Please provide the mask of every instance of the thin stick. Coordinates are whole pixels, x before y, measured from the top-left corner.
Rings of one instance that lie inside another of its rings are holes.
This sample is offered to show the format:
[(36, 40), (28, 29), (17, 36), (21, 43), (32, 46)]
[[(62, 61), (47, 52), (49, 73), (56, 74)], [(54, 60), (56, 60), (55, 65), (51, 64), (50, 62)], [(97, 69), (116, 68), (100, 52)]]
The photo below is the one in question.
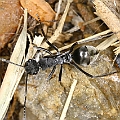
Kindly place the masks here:
[(99, 17), (97, 17), (84, 23), (83, 24), (84, 26), (90, 24), (99, 20), (101, 20), (101, 18)]
[[(58, 18), (59, 13), (60, 15), (60, 11), (62, 0), (59, 0), (58, 5), (57, 12), (55, 18), (56, 21)], [(56, 27), (56, 22), (54, 22), (53, 27), (54, 30)]]
[(71, 88), (67, 99), (64, 107), (61, 115), (60, 120), (64, 120), (66, 116), (67, 111), (71, 100), (73, 93), (77, 83), (77, 80), (74, 80), (71, 86)]

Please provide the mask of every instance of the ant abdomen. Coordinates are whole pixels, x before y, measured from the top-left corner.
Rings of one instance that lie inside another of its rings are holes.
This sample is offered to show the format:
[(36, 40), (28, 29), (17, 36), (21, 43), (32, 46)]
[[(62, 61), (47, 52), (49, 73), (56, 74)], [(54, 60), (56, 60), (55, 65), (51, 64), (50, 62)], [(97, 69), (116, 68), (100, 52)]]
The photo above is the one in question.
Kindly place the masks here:
[(99, 53), (98, 52), (95, 47), (91, 46), (82, 46), (80, 47), (75, 50), (74, 51), (72, 54), (72, 58), (74, 61), (76, 63), (80, 65), (81, 65), (85, 66), (90, 64), (94, 62), (92, 61), (96, 61), (92, 59), (96, 57), (95, 56)]

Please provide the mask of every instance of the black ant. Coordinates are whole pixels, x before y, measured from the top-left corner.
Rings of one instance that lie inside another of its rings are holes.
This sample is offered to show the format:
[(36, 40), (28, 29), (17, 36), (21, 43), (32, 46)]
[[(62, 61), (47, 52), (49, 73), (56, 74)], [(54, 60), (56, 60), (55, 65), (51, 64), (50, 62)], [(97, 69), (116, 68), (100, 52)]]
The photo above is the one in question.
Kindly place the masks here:
[[(55, 71), (56, 67), (56, 65), (61, 65), (60, 70), (59, 77), (59, 81), (61, 81), (62, 71), (62, 65), (68, 63), (66, 64), (70, 64), (74, 66), (79, 70), (89, 77), (94, 78), (99, 77), (103, 77), (117, 72), (107, 73), (109, 74), (99, 75), (95, 76), (88, 73), (79, 67), (79, 65), (88, 65), (93, 62), (94, 57), (98, 55), (99, 52), (95, 47), (91, 46), (83, 46), (79, 47), (79, 44), (77, 42), (73, 44), (70, 48), (70, 50), (64, 53), (60, 53), (57, 47), (49, 42), (42, 28), (42, 26), (41, 21), (39, 25), (41, 27), (41, 31), (47, 44), (51, 47), (55, 49), (58, 52), (56, 53), (58, 54), (54, 55), (48, 50), (44, 48), (40, 47), (33, 46), (38, 49), (35, 55), (32, 59), (30, 59), (25, 63), (24, 67), (27, 74), (34, 75), (38, 73), (39, 69), (46, 70), (48, 68), (53, 67), (53, 68), (48, 77), (48, 80), (50, 80), (52, 76)], [(49, 54), (49, 56), (45, 56), (41, 57), (40, 52), (41, 50), (44, 51)]]
[[(31, 75), (34, 75), (38, 73), (39, 69), (46, 70), (48, 68), (53, 67), (53, 68), (49, 76), (48, 75), (48, 79), (50, 79), (54, 72), (56, 67), (56, 65), (61, 65), (59, 77), (59, 81), (61, 81), (62, 71), (62, 65), (66, 63), (70, 64), (74, 66), (79, 70), (85, 74), (86, 75), (92, 78), (98, 77), (102, 77), (103, 75), (94, 76), (86, 72), (79, 67), (79, 65), (89, 65), (91, 62), (91, 57), (93, 57), (98, 54), (98, 51), (94, 49), (96, 48), (92, 46), (83, 46), (79, 47), (74, 50), (74, 49), (78, 44), (77, 42), (75, 43), (71, 46), (70, 50), (64, 53), (59, 53), (59, 52), (55, 55), (54, 55), (49, 51), (46, 49), (39, 47), (37, 47), (37, 52), (33, 58), (34, 59), (30, 59), (26, 62), (24, 67), (27, 73)], [(47, 56), (41, 57), (39, 53), (41, 49), (42, 50), (50, 54), (50, 56)]]

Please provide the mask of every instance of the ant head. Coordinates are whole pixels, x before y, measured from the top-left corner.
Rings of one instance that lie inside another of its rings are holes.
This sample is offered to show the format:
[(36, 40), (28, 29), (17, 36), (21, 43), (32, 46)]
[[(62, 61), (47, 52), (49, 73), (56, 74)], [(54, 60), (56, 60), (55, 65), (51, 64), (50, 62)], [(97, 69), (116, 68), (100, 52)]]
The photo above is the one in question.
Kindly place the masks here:
[(25, 64), (24, 69), (25, 67), (26, 72), (31, 75), (37, 74), (39, 70), (39, 67), (38, 63), (34, 60), (33, 59), (29, 59)]

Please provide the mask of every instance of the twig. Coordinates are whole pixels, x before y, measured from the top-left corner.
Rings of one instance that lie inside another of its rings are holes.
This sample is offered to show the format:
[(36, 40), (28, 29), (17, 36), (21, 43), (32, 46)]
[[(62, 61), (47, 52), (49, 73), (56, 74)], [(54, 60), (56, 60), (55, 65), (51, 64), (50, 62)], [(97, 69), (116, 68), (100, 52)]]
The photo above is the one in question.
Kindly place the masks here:
[(84, 23), (83, 24), (84, 26), (90, 24), (99, 20), (101, 20), (100, 17), (97, 17)]
[[(58, 5), (57, 12), (55, 18), (56, 21), (58, 18), (59, 13), (60, 15), (60, 11), (62, 0), (59, 0)], [(54, 22), (53, 27), (54, 30), (56, 27), (56, 22)]]
[(64, 119), (66, 116), (67, 111), (72, 97), (74, 91), (77, 83), (77, 80), (74, 80), (71, 86), (71, 88), (67, 99), (64, 107), (61, 115), (60, 120), (64, 120)]

